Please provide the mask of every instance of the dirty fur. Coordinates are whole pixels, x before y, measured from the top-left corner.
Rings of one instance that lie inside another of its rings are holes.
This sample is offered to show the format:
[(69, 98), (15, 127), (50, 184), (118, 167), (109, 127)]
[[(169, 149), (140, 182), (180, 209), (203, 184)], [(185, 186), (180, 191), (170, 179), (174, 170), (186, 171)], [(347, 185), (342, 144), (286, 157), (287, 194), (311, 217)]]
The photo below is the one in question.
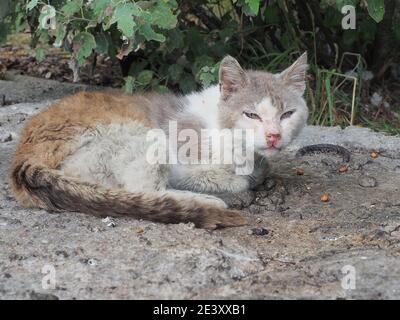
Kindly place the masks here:
[[(107, 215), (128, 216), (166, 223), (193, 222), (197, 227), (210, 229), (242, 225), (246, 223), (237, 211), (228, 209), (225, 203), (216, 196), (220, 193), (235, 193), (245, 191), (263, 182), (268, 171), (265, 159), (272, 157), (289, 143), (305, 125), (308, 113), (303, 97), (305, 72), (307, 67), (306, 56), (302, 55), (291, 67), (276, 75), (259, 71), (244, 71), (233, 57), (226, 57), (220, 64), (220, 84), (185, 96), (156, 93), (132, 96), (108, 92), (98, 93), (81, 93), (65, 98), (31, 119), (23, 132), (12, 163), (11, 180), (14, 196), (22, 206), (42, 208), (51, 211), (76, 211), (102, 216)], [(149, 164), (145, 157), (149, 146), (146, 135), (150, 129), (161, 129), (167, 132), (169, 120), (177, 121), (179, 129), (192, 129), (198, 132), (202, 129), (254, 129), (256, 158), (254, 171), (247, 175), (235, 175), (235, 165), (197, 164)], [(267, 140), (270, 133), (277, 137), (272, 148)], [(249, 112), (257, 113), (257, 120), (248, 118)]]

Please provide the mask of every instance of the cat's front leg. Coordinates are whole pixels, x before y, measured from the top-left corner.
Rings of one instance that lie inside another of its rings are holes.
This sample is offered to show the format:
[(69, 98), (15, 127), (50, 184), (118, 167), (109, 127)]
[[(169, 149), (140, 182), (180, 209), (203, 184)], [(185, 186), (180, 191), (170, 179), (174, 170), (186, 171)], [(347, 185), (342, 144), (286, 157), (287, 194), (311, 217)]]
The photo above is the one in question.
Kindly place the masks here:
[(263, 184), (267, 177), (270, 172), (270, 167), (265, 157), (260, 156), (256, 155), (254, 163), (254, 167), (253, 171), (249, 176), (250, 185), (250, 189), (254, 189), (258, 186), (262, 184)]
[(237, 175), (232, 167), (227, 166), (207, 165), (194, 165), (188, 166), (179, 165), (172, 167), (169, 182), (170, 186), (175, 189), (186, 190), (202, 193), (226, 193), (224, 192), (235, 193), (245, 191), (249, 189), (251, 184), (249, 176), (243, 175)]

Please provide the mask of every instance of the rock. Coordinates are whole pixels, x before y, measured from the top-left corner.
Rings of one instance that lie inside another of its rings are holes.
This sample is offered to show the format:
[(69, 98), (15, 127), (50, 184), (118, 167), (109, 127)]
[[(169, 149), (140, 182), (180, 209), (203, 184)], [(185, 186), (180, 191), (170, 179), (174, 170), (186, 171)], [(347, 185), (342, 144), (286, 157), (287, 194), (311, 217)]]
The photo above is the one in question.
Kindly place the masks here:
[(358, 180), (359, 185), (363, 187), (375, 187), (377, 186), (377, 182), (375, 178), (363, 175), (359, 177)]
[(91, 258), (87, 260), (87, 264), (91, 266), (96, 266), (97, 264), (97, 260), (93, 258)]
[(270, 234), (268, 233), (270, 232), (266, 229), (261, 227), (259, 228), (254, 228), (248, 231), (252, 235), (262, 236)]
[(107, 218), (102, 219), (102, 222), (106, 224), (108, 228), (109, 227), (113, 227), (112, 228), (116, 227), (116, 224), (114, 220), (110, 217), (105, 217)]

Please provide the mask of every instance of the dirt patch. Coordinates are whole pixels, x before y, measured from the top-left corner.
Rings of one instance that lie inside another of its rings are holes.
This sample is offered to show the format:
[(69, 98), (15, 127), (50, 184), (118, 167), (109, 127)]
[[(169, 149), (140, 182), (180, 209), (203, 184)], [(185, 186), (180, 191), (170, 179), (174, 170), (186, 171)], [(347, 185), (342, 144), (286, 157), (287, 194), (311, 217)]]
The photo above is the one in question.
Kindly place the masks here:
[[(54, 48), (47, 48), (45, 57), (43, 61), (38, 62), (33, 55), (33, 52), (26, 46), (9, 44), (0, 47), (0, 75), (7, 70), (11, 70), (19, 74), (27, 76), (38, 77), (43, 79), (54, 80), (62, 82), (73, 83), (73, 73), (68, 64), (70, 59), (70, 54), (60, 49)], [(87, 85), (96, 86), (123, 87), (124, 82), (118, 61), (102, 56), (98, 56), (88, 66), (81, 68), (79, 83)]]

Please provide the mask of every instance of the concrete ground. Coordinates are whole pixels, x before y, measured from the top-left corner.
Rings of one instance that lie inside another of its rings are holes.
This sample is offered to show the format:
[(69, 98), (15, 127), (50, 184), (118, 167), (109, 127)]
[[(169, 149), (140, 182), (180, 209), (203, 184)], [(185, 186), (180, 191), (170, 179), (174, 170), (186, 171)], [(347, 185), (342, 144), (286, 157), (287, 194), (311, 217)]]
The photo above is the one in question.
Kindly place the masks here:
[[(389, 137), (360, 128), (351, 127), (344, 130), (337, 128), (307, 127), (290, 148), (272, 163), (272, 177), (256, 192), (248, 192), (233, 199), (234, 205), (241, 209), (250, 224), (244, 227), (209, 231), (195, 229), (189, 224), (167, 225), (122, 218), (111, 221), (76, 213), (50, 214), (41, 210), (27, 210), (19, 207), (10, 194), (7, 178), (8, 167), (21, 130), (29, 117), (47, 106), (53, 100), (83, 87), (27, 78), (16, 78), (0, 82), (0, 96), (5, 95), (6, 105), (0, 108), (0, 299), (182, 299), (305, 299), (354, 299), (400, 299), (400, 137)], [(347, 147), (353, 155), (347, 172), (340, 173), (341, 159), (335, 155), (322, 154), (293, 158), (298, 147), (316, 143), (333, 143)], [(330, 202), (320, 202), (322, 193), (330, 196)], [(370, 157), (371, 150), (380, 153), (375, 160)], [(303, 175), (296, 174), (299, 168), (304, 171)]]

